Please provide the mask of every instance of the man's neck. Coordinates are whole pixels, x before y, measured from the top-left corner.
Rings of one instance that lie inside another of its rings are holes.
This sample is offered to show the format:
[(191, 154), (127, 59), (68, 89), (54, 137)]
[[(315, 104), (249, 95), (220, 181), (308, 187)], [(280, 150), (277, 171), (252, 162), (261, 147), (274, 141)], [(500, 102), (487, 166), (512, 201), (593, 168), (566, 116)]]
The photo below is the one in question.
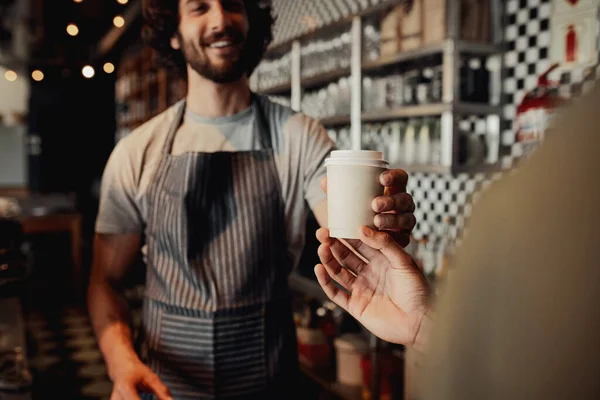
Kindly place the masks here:
[(219, 84), (209, 80), (193, 72), (188, 71), (188, 92), (186, 100), (186, 105), (188, 109), (198, 115), (210, 118), (229, 116), (239, 113), (250, 106), (251, 101), (248, 81), (245, 76), (235, 82), (224, 84)]

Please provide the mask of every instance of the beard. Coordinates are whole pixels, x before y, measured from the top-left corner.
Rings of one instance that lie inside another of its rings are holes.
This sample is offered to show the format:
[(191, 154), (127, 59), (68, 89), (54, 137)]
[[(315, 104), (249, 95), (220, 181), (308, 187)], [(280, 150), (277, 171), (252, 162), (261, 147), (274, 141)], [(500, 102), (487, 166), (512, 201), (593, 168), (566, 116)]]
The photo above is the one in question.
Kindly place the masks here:
[[(183, 55), (186, 61), (193, 70), (201, 76), (216, 83), (223, 84), (235, 82), (239, 80), (246, 72), (247, 62), (247, 46), (244, 35), (240, 32), (232, 29), (212, 35), (208, 38), (201, 40), (199, 48), (190, 41), (183, 41), (181, 34), (178, 34), (180, 42), (183, 43), (182, 49)], [(220, 66), (213, 63), (206, 51), (211, 44), (221, 40), (227, 40), (232, 41), (234, 46), (238, 47), (237, 55), (224, 59)]]

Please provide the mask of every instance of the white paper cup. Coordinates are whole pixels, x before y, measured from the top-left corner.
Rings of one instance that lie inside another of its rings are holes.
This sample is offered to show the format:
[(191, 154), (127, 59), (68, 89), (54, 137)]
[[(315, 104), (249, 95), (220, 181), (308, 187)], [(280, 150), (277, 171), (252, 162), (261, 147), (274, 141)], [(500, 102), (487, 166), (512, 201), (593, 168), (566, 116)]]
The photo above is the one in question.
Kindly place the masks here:
[(384, 188), (380, 182), (380, 174), (389, 169), (389, 163), (384, 160), (382, 152), (372, 151), (359, 151), (341, 150), (332, 152), (330, 157), (325, 162), (327, 173), (328, 222), (330, 237), (348, 239), (358, 239), (360, 227), (365, 226), (374, 227), (373, 221), (375, 216), (372, 206), (373, 199), (384, 194)]

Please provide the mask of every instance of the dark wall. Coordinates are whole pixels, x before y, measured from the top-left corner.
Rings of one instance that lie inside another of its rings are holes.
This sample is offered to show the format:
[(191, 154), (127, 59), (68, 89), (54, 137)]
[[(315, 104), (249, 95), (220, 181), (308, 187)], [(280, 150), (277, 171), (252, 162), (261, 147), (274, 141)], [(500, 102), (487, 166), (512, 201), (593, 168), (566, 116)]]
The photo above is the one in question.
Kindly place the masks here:
[(106, 75), (100, 68), (92, 79), (84, 79), (79, 71), (73, 71), (68, 74), (64, 71), (48, 72), (42, 82), (32, 82), (29, 109), (29, 135), (39, 135), (41, 142), (41, 155), (30, 154), (29, 173), (30, 190), (36, 193), (76, 193), (79, 210), (84, 213), (84, 228), (88, 229), (95, 215), (97, 205), (96, 200), (92, 195), (92, 186), (96, 180), (100, 179), (106, 161), (114, 145), (115, 127), (115, 107), (114, 94), (115, 74)]

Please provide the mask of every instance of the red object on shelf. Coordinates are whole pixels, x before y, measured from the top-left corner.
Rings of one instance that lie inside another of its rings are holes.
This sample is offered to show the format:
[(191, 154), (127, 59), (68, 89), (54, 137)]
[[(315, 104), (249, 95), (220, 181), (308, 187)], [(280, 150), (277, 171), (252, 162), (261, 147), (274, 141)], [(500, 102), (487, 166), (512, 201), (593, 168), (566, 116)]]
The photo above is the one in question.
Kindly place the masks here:
[[(381, 365), (380, 394), (380, 400), (392, 400), (392, 395), (391, 380), (394, 374), (393, 361), (390, 356), (388, 358), (385, 354), (381, 354)], [(363, 356), (361, 362), (361, 367), (363, 374), (363, 400), (371, 400), (372, 374), (372, 363), (369, 356)]]
[(537, 87), (526, 93), (522, 101), (517, 109), (516, 122), (516, 143), (533, 143), (542, 141), (549, 123), (553, 116), (555, 110), (566, 102), (566, 99), (561, 98), (558, 94), (559, 83), (548, 80), (548, 75), (560, 65), (554, 64), (538, 78)]
[(328, 343), (326, 335), (320, 330), (301, 328), (297, 328), (298, 344), (298, 350), (300, 361), (311, 368), (324, 368), (330, 366), (332, 352), (330, 344)]
[(566, 42), (565, 40), (566, 46), (565, 50), (566, 52), (566, 56), (565, 58), (567, 62), (573, 62), (577, 61), (577, 52), (578, 46), (577, 33), (573, 24), (568, 26), (566, 37)]

